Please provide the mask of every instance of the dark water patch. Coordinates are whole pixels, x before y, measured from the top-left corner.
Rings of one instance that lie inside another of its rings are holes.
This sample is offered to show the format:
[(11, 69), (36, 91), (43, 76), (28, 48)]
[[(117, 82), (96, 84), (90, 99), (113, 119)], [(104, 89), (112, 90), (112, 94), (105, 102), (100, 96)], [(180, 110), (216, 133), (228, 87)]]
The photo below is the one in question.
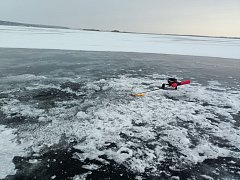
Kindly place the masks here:
[(140, 138), (132, 135), (135, 135), (132, 133), (129, 134), (131, 135), (128, 135), (124, 133), (120, 132), (119, 136), (127, 141), (130, 141), (135, 142), (135, 141), (139, 142), (143, 142), (144, 141)]
[(36, 102), (38, 108), (40, 109), (44, 109), (48, 111), (48, 110), (52, 108), (57, 107), (57, 106), (56, 102), (52, 100), (53, 101), (40, 101)]
[(236, 122), (234, 124), (235, 127), (239, 128), (240, 126), (240, 111), (239, 111), (235, 114), (231, 114), (231, 115)]
[(233, 108), (232, 107), (227, 105), (223, 106), (222, 107), (222, 108), (229, 109)]
[[(129, 170), (124, 166), (118, 164), (111, 160), (107, 160), (108, 164), (107, 165), (97, 160), (93, 160), (87, 159), (83, 162), (75, 158), (74, 157), (74, 153), (82, 153), (81, 151), (74, 149), (59, 149), (54, 151), (52, 150), (43, 154), (43, 155), (36, 157), (32, 156), (26, 157), (14, 157), (13, 162), (17, 171), (15, 175), (10, 175), (5, 178), (6, 180), (33, 179), (41, 179), (45, 180), (53, 178), (56, 179), (71, 179), (77, 175), (83, 175), (88, 173), (86, 179), (135, 179), (136, 174)], [(87, 165), (97, 165), (98, 168), (89, 169), (85, 167), (83, 167)], [(106, 156), (101, 156), (102, 159), (106, 159)]]
[(71, 100), (78, 100), (79, 102), (83, 102), (85, 98), (84, 99), (85, 94), (79, 94), (72, 92), (67, 92), (63, 90), (54, 88), (49, 88), (47, 89), (40, 89), (28, 91), (26, 89), (24, 92), (20, 92), (14, 95), (16, 99), (17, 99), (23, 103), (26, 104), (30, 104), (37, 108), (44, 109), (48, 109), (53, 108), (57, 106), (58, 102), (61, 102)]
[(102, 148), (98, 149), (100, 150), (107, 149), (117, 149), (118, 147), (116, 143), (112, 142), (105, 142), (105, 143)]
[(76, 93), (71, 93), (63, 91), (58, 89), (50, 88), (51, 89), (46, 89), (38, 90), (34, 93), (32, 95), (32, 99), (39, 100), (39, 101), (48, 100), (48, 101), (51, 100), (60, 101), (65, 100), (76, 99), (80, 97), (82, 97), (82, 94), (81, 96), (74, 94)]
[(222, 114), (214, 114), (218, 117), (215, 118), (219, 120), (219, 122), (225, 122), (229, 123), (231, 119), (230, 120), (227, 116), (223, 116)]
[(202, 112), (199, 110), (194, 110), (195, 114), (193, 115), (198, 115)]
[[(130, 170), (123, 165), (117, 163), (111, 160), (107, 159), (107, 156), (103, 155), (98, 158), (105, 159), (108, 164), (95, 160), (86, 159), (84, 162), (74, 158), (74, 153), (82, 153), (81, 151), (74, 149), (64, 149), (52, 150), (43, 154), (43, 155), (37, 157), (33, 156), (25, 157), (14, 157), (13, 161), (17, 170), (16, 175), (10, 175), (5, 178), (6, 180), (31, 179), (49, 179), (53, 178), (58, 179), (70, 179), (79, 175), (85, 175), (86, 179), (134, 179), (138, 176), (148, 180), (155, 179), (171, 179), (171, 177), (178, 177), (182, 180), (189, 179), (203, 179), (209, 177), (216, 179), (238, 179), (240, 174), (240, 160), (236, 158), (222, 157), (215, 159), (207, 159), (204, 161), (195, 165), (189, 166), (180, 161), (180, 159), (172, 158), (176, 156), (176, 147), (169, 145), (169, 150), (165, 160), (155, 167), (158, 169), (157, 175), (153, 175), (151, 168), (146, 168), (144, 174), (137, 173)], [(98, 168), (85, 168), (89, 165), (94, 165)]]
[(176, 97), (170, 95), (166, 94), (164, 96), (168, 99), (175, 101), (179, 101), (179, 99), (180, 98)]
[(207, 117), (206, 119), (210, 121), (212, 124), (216, 125), (220, 123), (220, 121), (218, 119), (212, 118)]
[(104, 179), (111, 179), (128, 180), (135, 179), (135, 178), (137, 174), (127, 169), (124, 165), (120, 165), (114, 162), (115, 161), (110, 161), (110, 164), (106, 166), (103, 166), (99, 169), (95, 171), (92, 171), (92, 175), (91, 173), (87, 178), (88, 179), (97, 179), (95, 180)]
[(143, 126), (143, 127), (149, 123), (137, 122), (133, 120), (132, 121), (132, 125), (135, 126)]
[(9, 95), (5, 93), (0, 93), (0, 99), (7, 98), (9, 97)]
[(219, 137), (213, 135), (209, 136), (209, 140), (208, 138), (209, 142), (210, 142), (214, 145), (215, 145), (221, 148), (225, 148), (232, 151), (239, 152), (240, 152), (240, 151), (239, 147), (238, 147), (231, 145), (231, 142), (227, 140), (220, 137)]
[(3, 112), (3, 111), (0, 110), (0, 123), (3, 124), (4, 124), (4, 121), (6, 124), (5, 120), (6, 122), (5, 118), (6, 120), (6, 116)]
[(146, 86), (150, 86), (152, 84), (143, 82), (141, 84)]
[(194, 123), (192, 120), (189, 120), (185, 121), (187, 120), (182, 120), (178, 115), (176, 118), (176, 122), (172, 122), (176, 124), (174, 125), (178, 127), (182, 127), (186, 129), (187, 129), (191, 128)]
[[(80, 162), (79, 160), (75, 159), (72, 158), (72, 152), (71, 150), (67, 150), (63, 149), (65, 150), (51, 151), (50, 151), (38, 157), (14, 157), (13, 161), (17, 170), (16, 174), (12, 176), (7, 176), (6, 180), (7, 179), (11, 180), (20, 179), (50, 179), (54, 176), (58, 179), (67, 179), (71, 177), (74, 177), (74, 175), (79, 174), (85, 173), (88, 171), (80, 167), (85, 163)], [(33, 162), (35, 163), (30, 163)]]
[(216, 159), (207, 159), (202, 162), (195, 165), (188, 169), (187, 169), (180, 171), (170, 171), (172, 175), (180, 177), (181, 180), (190, 179), (208, 179), (203, 177), (208, 177), (214, 179), (221, 179), (219, 180), (228, 179), (240, 179), (240, 159), (227, 157), (219, 157)]
[(26, 126), (34, 124), (40, 124), (38, 125), (43, 124), (48, 122), (40, 122), (38, 121), (38, 117), (31, 117), (22, 115), (18, 113), (13, 113), (9, 115), (6, 115), (0, 111), (0, 124), (6, 125), (7, 126), (13, 128), (19, 127)]
[(159, 145), (154, 141), (150, 141), (146, 143), (146, 146), (148, 149), (155, 150), (155, 148)]
[(85, 84), (81, 83), (83, 84), (80, 83), (70, 82), (66, 82), (60, 85), (62, 86), (59, 86), (63, 89), (69, 88), (73, 91), (74, 91), (78, 92), (81, 88), (85, 86)]
[(24, 116), (20, 115), (22, 114), (15, 113), (10, 114), (12, 115), (4, 116), (4, 117), (1, 122), (2, 124), (15, 125), (25, 123), (23, 122), (27, 121), (28, 118)]
[(216, 106), (207, 102), (203, 102), (202, 105), (203, 106), (205, 107), (210, 106)]
[(188, 138), (191, 144), (189, 147), (189, 148), (193, 149), (194, 148), (200, 144), (200, 138), (202, 138), (200, 134), (197, 133), (199, 132), (192, 132), (190, 129), (188, 132)]

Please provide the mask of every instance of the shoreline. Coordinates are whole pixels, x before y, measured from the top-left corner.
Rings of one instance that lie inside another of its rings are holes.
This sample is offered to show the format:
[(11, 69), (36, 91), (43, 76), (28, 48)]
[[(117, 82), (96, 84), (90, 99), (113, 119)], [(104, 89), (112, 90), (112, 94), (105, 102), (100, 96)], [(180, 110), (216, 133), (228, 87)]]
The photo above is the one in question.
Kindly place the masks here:
[(0, 47), (17, 48), (47, 49), (72, 50), (97, 51), (122, 52), (128, 52), (147, 53), (187, 55), (210, 57), (216, 57), (240, 59), (240, 39), (219, 38), (188, 36), (165, 35), (145, 34), (124, 33), (106, 32), (101, 32), (66, 29), (47, 29), (24, 27), (20, 27), (0, 26)]

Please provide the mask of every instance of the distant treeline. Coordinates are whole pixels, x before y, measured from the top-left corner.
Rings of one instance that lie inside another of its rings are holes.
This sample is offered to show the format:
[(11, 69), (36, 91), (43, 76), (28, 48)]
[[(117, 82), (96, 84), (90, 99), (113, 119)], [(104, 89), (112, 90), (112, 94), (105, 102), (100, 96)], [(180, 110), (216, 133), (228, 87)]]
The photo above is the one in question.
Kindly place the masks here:
[(47, 28), (52, 28), (65, 29), (69, 29), (69, 28), (61, 26), (57, 26), (45, 25), (32, 24), (22, 23), (15, 22), (5, 21), (1, 21), (0, 19), (0, 25), (13, 26), (17, 26), (32, 27)]

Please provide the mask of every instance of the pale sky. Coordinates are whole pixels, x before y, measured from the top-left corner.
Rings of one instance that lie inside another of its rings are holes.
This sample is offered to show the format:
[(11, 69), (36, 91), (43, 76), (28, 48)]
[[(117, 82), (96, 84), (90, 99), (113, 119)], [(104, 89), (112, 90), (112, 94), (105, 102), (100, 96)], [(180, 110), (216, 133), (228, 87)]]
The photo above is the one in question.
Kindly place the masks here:
[(240, 0), (0, 0), (0, 20), (51, 25), (57, 25), (78, 28), (91, 28), (103, 30), (114, 30), (138, 32), (160, 33), (177, 34), (205, 35), (220, 36), (235, 36), (240, 37)]

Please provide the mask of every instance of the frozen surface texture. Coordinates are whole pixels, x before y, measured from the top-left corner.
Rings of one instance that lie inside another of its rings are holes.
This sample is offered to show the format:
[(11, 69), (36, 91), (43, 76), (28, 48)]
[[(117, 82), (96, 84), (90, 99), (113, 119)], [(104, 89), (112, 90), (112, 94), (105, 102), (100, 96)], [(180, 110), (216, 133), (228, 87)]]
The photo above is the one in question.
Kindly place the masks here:
[[(239, 177), (240, 173), (239, 161), (240, 157), (240, 117), (239, 64), (238, 60), (165, 55), (152, 55), (128, 53), (85, 52), (1, 49), (0, 52), (1, 56), (0, 107), (1, 124), (0, 129), (0, 161), (5, 162), (0, 172), (1, 178), (14, 173), (14, 163), (18, 171), (15, 177), (29, 177), (40, 176), (39, 170), (47, 169), (46, 178), (72, 177), (78, 179), (103, 177), (107, 178), (120, 177), (127, 179), (151, 178), (156, 177), (177, 179), (198, 177), (207, 178), (234, 178)], [(133, 97), (129, 94), (154, 89), (164, 83), (170, 75), (179, 79), (191, 79), (191, 85), (182, 86), (177, 90), (161, 90), (148, 93), (143, 97)]]

